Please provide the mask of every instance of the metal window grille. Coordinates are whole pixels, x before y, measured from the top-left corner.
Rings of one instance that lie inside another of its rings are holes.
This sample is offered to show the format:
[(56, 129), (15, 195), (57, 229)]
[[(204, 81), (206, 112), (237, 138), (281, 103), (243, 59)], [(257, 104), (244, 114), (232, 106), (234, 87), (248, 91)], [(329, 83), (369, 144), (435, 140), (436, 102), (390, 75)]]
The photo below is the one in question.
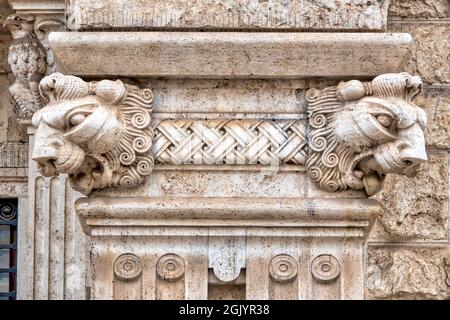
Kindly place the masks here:
[(16, 284), (17, 262), (17, 199), (0, 199), (0, 300), (16, 300)]

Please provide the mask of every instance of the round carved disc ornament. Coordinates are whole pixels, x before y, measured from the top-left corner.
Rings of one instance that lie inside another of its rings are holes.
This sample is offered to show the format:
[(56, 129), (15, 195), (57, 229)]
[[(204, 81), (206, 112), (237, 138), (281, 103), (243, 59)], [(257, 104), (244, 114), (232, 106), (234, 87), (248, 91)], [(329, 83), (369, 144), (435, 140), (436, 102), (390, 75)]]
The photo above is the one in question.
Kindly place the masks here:
[(141, 275), (143, 270), (143, 265), (141, 259), (137, 256), (133, 254), (128, 253), (120, 255), (115, 261), (114, 264), (114, 272), (117, 278), (124, 280), (131, 280), (135, 279)]
[(156, 266), (156, 270), (159, 277), (167, 281), (175, 281), (179, 279), (184, 275), (185, 269), (185, 265), (183, 259), (179, 256), (175, 254), (166, 254), (161, 256), (158, 261)]
[(323, 282), (329, 282), (333, 281), (337, 279), (340, 273), (340, 265), (337, 259), (331, 255), (325, 254), (316, 257), (312, 262), (311, 269), (313, 275), (316, 280)]
[(284, 254), (275, 256), (271, 259), (269, 266), (269, 273), (271, 277), (275, 282), (282, 283), (288, 283), (294, 281), (297, 275), (298, 271), (297, 262), (292, 256)]

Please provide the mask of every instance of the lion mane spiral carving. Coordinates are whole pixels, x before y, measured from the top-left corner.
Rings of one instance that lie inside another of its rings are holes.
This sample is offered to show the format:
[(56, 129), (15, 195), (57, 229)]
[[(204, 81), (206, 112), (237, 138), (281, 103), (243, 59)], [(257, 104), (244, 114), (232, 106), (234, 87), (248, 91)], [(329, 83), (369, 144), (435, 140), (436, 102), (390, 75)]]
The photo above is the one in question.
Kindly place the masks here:
[(386, 173), (397, 173), (414, 176), (420, 166), (427, 158), (423, 131), (427, 122), (425, 112), (411, 101), (421, 91), (422, 85), (420, 78), (406, 73), (380, 75), (369, 82), (353, 80), (320, 90), (311, 88), (305, 95), (308, 102), (308, 157), (306, 161), (307, 174), (316, 184), (318, 188), (331, 192), (337, 192), (349, 189), (359, 190), (364, 189), (369, 197), (380, 190)]
[(308, 90), (307, 94), (309, 123), (308, 136), (309, 156), (306, 162), (306, 166), (309, 176), (317, 185), (320, 188), (330, 192), (338, 192), (346, 189), (347, 185), (343, 176), (341, 168), (347, 168), (354, 152), (338, 144), (334, 134), (333, 128), (329, 125), (334, 119), (335, 114), (344, 107), (337, 97), (336, 87), (331, 87), (323, 90), (312, 89)]
[(135, 86), (126, 84), (119, 80), (114, 81), (104, 80), (97, 82), (86, 82), (76, 77), (55, 73), (44, 78), (40, 84), (41, 94), (51, 102), (33, 116), (33, 125), (37, 127), (35, 147), (32, 158), (38, 162), (41, 173), (45, 176), (51, 176), (60, 173), (68, 173), (74, 189), (88, 195), (93, 190), (109, 187), (130, 187), (138, 185), (152, 172), (154, 161), (151, 151), (153, 132), (150, 124), (151, 119), (153, 95), (151, 89), (141, 89)]
[(40, 84), (40, 92), (50, 103), (35, 113), (32, 121), (36, 128), (35, 143), (32, 157), (38, 164), (40, 171), (45, 177), (67, 172), (74, 189), (88, 195), (91, 191), (111, 187), (132, 187), (143, 183), (152, 171), (155, 161), (160, 164), (190, 165), (305, 165), (307, 174), (322, 191), (339, 192), (348, 189), (363, 190), (370, 196), (378, 192), (387, 173), (397, 173), (413, 176), (427, 158), (424, 136), (426, 113), (412, 102), (414, 98), (422, 89), (421, 79), (406, 73), (381, 75), (368, 82), (353, 80), (320, 90), (311, 88), (306, 94), (308, 119), (202, 119), (180, 118), (159, 119), (151, 123), (153, 95), (151, 89), (141, 89), (118, 80), (114, 81), (108, 80), (86, 82), (79, 78), (56, 73), (44, 78)]

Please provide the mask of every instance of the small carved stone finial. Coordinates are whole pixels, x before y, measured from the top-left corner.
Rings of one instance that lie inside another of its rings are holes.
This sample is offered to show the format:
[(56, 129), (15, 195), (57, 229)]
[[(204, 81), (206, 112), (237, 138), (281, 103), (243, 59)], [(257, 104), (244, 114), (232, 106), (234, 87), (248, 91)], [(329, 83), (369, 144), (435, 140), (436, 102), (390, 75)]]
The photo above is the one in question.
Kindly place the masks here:
[(340, 83), (337, 87), (328, 87), (323, 90), (311, 89), (307, 92), (309, 127), (308, 133), (309, 153), (306, 163), (307, 173), (319, 188), (332, 192), (342, 191), (349, 188), (359, 190), (363, 188), (370, 197), (380, 190), (386, 173), (398, 173), (414, 176), (422, 162), (427, 160), (424, 136), (426, 121), (426, 114), (422, 109), (412, 103), (412, 99), (420, 92), (422, 85), (420, 78), (407, 73), (379, 75), (370, 82), (362, 82), (355, 80)]
[(175, 254), (165, 254), (159, 258), (157, 263), (156, 268), (157, 273), (160, 278), (166, 281), (176, 281), (181, 278), (184, 274), (185, 270), (185, 266), (184, 261), (181, 257)]
[(312, 262), (311, 267), (311, 271), (315, 279), (321, 282), (325, 282), (326, 283), (331, 282), (337, 279), (340, 273), (340, 266), (338, 260), (332, 255), (325, 254), (316, 257)]
[(271, 277), (275, 282), (282, 283), (288, 283), (294, 281), (298, 273), (298, 269), (297, 262), (292, 256), (284, 254), (275, 256), (271, 259), (269, 266), (269, 273)]
[(113, 269), (116, 277), (122, 280), (127, 281), (133, 280), (139, 277), (142, 273), (143, 269), (143, 265), (141, 259), (136, 255), (129, 253), (125, 253), (127, 254), (123, 254), (116, 258)]
[(86, 82), (76, 77), (55, 73), (41, 80), (40, 89), (42, 96), (49, 100), (49, 104), (35, 113), (31, 122), (37, 129), (35, 135), (35, 142), (32, 159), (38, 162), (40, 172), (45, 176), (51, 176), (61, 173), (68, 173), (73, 189), (87, 195), (93, 190), (109, 187), (130, 187), (138, 185), (151, 173), (153, 166), (153, 158), (151, 151), (153, 131), (150, 125), (153, 96), (151, 90), (128, 85), (119, 80), (115, 81), (105, 80), (97, 82)]
[(45, 75), (47, 67), (46, 54), (45, 48), (37, 38), (34, 29), (34, 25), (35, 17), (28, 14), (19, 14), (15, 13), (8, 16), (3, 27), (11, 32), (13, 40), (9, 48), (8, 58), (8, 62), (15, 77), (15, 82), (9, 89), (20, 116), (29, 117), (38, 109), (42, 107), (44, 103), (43, 99), (39, 93), (39, 82)]

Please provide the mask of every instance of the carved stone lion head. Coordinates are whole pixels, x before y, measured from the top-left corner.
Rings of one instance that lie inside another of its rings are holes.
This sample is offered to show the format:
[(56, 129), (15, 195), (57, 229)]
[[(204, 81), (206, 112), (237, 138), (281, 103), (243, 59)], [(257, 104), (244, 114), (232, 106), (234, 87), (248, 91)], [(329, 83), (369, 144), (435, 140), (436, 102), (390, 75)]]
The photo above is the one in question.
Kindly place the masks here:
[(115, 81), (105, 80), (97, 82), (86, 82), (76, 77), (55, 73), (42, 79), (40, 86), (41, 94), (49, 100), (49, 104), (35, 113), (32, 120), (33, 125), (36, 129), (32, 159), (38, 162), (39, 171), (45, 176), (53, 176), (60, 173), (68, 173), (73, 189), (87, 195), (93, 190), (108, 187), (128, 187), (138, 185), (153, 169), (153, 157), (150, 151), (152, 143), (153, 131), (150, 125), (153, 95), (150, 89), (142, 89), (125, 84), (119, 80)]
[(402, 173), (413, 177), (421, 163), (427, 160), (425, 145), (424, 132), (427, 119), (424, 110), (412, 103), (412, 99), (421, 91), (422, 85), (420, 78), (406, 73), (399, 74), (386, 74), (376, 77), (372, 82), (362, 82), (354, 80), (321, 90), (312, 89), (307, 92), (309, 123), (308, 137), (309, 141), (309, 155), (306, 165), (308, 174), (317, 184), (319, 188), (334, 192), (348, 189), (364, 189), (369, 196), (380, 190), (385, 173)]

